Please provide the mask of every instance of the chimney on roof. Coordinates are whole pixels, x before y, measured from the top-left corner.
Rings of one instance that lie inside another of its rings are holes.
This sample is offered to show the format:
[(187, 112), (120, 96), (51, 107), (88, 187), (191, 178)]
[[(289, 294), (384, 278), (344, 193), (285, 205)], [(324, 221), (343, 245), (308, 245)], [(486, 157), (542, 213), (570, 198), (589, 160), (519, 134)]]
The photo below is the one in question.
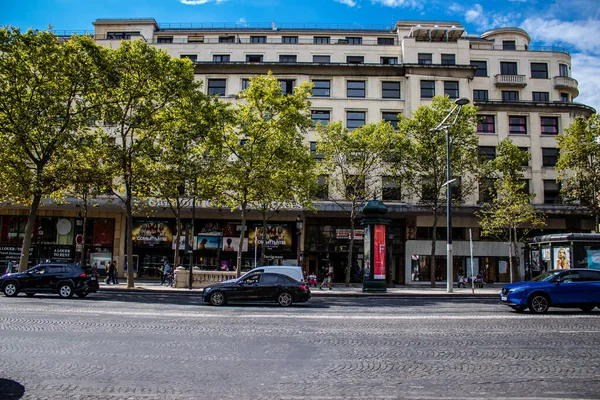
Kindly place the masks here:
[(272, 21), (272, 30), (274, 31), (278, 30), (277, 29), (275, 21)]

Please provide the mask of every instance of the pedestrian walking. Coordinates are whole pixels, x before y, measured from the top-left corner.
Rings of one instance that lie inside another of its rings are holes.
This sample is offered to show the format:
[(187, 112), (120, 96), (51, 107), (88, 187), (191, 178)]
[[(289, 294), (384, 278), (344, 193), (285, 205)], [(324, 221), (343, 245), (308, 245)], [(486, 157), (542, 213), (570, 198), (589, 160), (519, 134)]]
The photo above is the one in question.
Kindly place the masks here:
[(119, 284), (118, 277), (118, 269), (116, 260), (112, 262), (113, 273), (112, 276), (113, 280), (113, 284)]
[(107, 277), (105, 281), (106, 284), (110, 284), (113, 280), (113, 271), (114, 271), (110, 261), (109, 260), (106, 264), (105, 268), (106, 268)]
[(163, 273), (161, 281), (161, 285), (164, 284), (167, 277), (170, 271), (170, 266), (167, 261), (166, 259), (164, 262), (163, 269)]
[(5, 273), (6, 274), (12, 273), (13, 271), (13, 262), (10, 260), (8, 260), (7, 267)]
[(96, 262), (94, 262), (91, 268), (91, 271), (92, 275), (96, 275), (97, 277), (98, 273), (98, 267)]
[(333, 268), (334, 267), (330, 266), (322, 283), (319, 288), (321, 290), (323, 290), (323, 286), (326, 285), (330, 289), (328, 290), (332, 290), (331, 284), (332, 280), (333, 272)]

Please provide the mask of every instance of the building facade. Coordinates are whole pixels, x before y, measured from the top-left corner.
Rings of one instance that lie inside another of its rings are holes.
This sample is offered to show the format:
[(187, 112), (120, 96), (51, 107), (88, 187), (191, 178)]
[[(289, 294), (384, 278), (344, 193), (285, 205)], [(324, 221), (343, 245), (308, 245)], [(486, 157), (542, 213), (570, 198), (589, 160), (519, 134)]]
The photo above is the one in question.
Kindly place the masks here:
[[(477, 131), (482, 154), (492, 158), (500, 141), (507, 137), (531, 153), (531, 161), (524, 169), (530, 192), (535, 193), (534, 205), (548, 215), (546, 233), (593, 231), (593, 222), (578, 208), (561, 204), (554, 166), (558, 157), (556, 137), (579, 116), (587, 117), (596, 110), (574, 101), (579, 93), (577, 81), (571, 77), (571, 55), (563, 48), (532, 48), (528, 33), (518, 28), (499, 28), (477, 35), (468, 35), (458, 22), (399, 21), (396, 25), (374, 29), (306, 27), (250, 26), (159, 24), (153, 19), (99, 19), (94, 22), (94, 36), (101, 45), (118, 47), (121, 40), (142, 39), (178, 58), (187, 58), (194, 62), (197, 80), (203, 80), (205, 93), (219, 95), (224, 101), (233, 101), (253, 76), (272, 72), (280, 81), (283, 92), (291, 92), (295, 85), (308, 81), (314, 85), (311, 101), (313, 122), (341, 121), (350, 129), (381, 120), (396, 122), (400, 113), (409, 116), (421, 105), (428, 105), (436, 94), (448, 95), (452, 99), (466, 97), (477, 107), (480, 120)], [(320, 273), (330, 265), (334, 267), (336, 280), (343, 280), (350, 240), (348, 219), (334, 203), (321, 201), (316, 204), (317, 213), (294, 210), (282, 211), (268, 229), (274, 238), (267, 250), (269, 263), (295, 264), (299, 258), (307, 271)], [(432, 216), (412, 199), (405, 196), (392, 179), (380, 176), (380, 197), (388, 207), (391, 220), (392, 276), (395, 282), (408, 284), (429, 278)], [(454, 271), (467, 270), (470, 239), (472, 235), (475, 273), (481, 269), (489, 282), (508, 281), (507, 244), (480, 237), (478, 221), (474, 214), (483, 200), (483, 191), (464, 199), (463, 205), (453, 211)], [(191, 240), (193, 263), (208, 268), (229, 268), (236, 258), (227, 245), (227, 237), (236, 238), (239, 226), (236, 214), (203, 204), (197, 208), (196, 237)], [(152, 276), (163, 258), (172, 259), (174, 220), (157, 201), (147, 206), (155, 211), (152, 219), (137, 219), (134, 228), (136, 268), (141, 276)], [(111, 257), (123, 262), (125, 228), (122, 212), (110, 209), (115, 221)], [(243, 268), (252, 267), (255, 257), (254, 234), (260, 224), (258, 216), (253, 220), (251, 213), (246, 243), (233, 243), (246, 249)], [(441, 221), (438, 233), (436, 280), (445, 281), (445, 224)], [(363, 254), (362, 231), (356, 233), (352, 276), (359, 281)], [(315, 132), (309, 132), (306, 140), (317, 158)], [(77, 222), (77, 209), (61, 206), (60, 210)], [(154, 224), (167, 236), (155, 237)], [(99, 252), (91, 247), (90, 254)]]

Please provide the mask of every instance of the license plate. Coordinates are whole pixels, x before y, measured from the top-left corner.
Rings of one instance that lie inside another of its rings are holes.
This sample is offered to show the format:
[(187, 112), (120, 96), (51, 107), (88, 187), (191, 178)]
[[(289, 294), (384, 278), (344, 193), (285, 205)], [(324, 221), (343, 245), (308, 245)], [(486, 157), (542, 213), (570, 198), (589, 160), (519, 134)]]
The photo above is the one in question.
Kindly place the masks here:
[(92, 276), (91, 275), (90, 280), (95, 281), (97, 279), (96, 276)]
[(501, 296), (501, 301), (507, 301), (507, 296)]

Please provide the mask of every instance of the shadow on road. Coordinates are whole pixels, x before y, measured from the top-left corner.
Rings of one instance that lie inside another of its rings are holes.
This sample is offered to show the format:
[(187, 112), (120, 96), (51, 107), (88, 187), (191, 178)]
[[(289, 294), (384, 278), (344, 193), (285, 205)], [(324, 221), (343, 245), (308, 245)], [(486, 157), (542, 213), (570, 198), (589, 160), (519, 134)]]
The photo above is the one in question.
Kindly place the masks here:
[(16, 400), (21, 399), (24, 395), (25, 391), (25, 387), (16, 381), (5, 379), (0, 378), (0, 395), (3, 400)]

